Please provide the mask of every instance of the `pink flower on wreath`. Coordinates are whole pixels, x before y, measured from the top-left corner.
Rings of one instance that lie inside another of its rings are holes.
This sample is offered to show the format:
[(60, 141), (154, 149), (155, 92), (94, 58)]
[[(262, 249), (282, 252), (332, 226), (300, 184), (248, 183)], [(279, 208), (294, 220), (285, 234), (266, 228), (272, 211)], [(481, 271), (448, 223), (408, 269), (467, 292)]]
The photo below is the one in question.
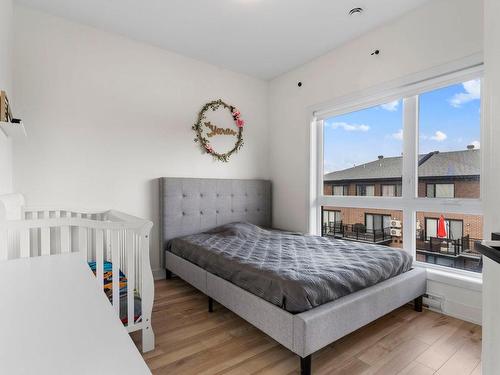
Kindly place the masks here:
[(245, 122), (245, 121), (239, 118), (236, 120), (236, 124), (238, 128), (242, 128), (244, 126)]
[(213, 148), (208, 144), (207, 145), (206, 143), (205, 148), (208, 153), (213, 153)]
[(239, 110), (235, 109), (234, 109), (232, 113), (232, 114), (235, 119), (238, 119), (239, 118), (241, 114)]

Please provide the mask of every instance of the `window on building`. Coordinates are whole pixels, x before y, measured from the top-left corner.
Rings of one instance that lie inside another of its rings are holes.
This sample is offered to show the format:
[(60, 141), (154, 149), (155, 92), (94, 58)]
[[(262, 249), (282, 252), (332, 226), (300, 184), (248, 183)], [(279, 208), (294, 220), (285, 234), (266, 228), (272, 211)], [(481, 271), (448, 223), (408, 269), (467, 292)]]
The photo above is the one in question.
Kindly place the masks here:
[(372, 231), (385, 231), (386, 233), (390, 233), (391, 223), (391, 215), (374, 214), (368, 213), (365, 216), (365, 223), (367, 230)]
[[(361, 99), (344, 107), (357, 109), (353, 112), (338, 108), (315, 115), (319, 122), (318, 145), (322, 152), (313, 152), (319, 158), (316, 183), (335, 186), (324, 190), (325, 194), (312, 200), (316, 210), (334, 209), (340, 212), (342, 226), (327, 226), (323, 215), (321, 233), (350, 240), (370, 242), (399, 247), (412, 254), (417, 261), (481, 273), (482, 265), (481, 256), (475, 249), (475, 241), (483, 239), (482, 206), (480, 200), (480, 151), (481, 128), (480, 67), (463, 72), (463, 79), (455, 79), (460, 75), (443, 76), (400, 88), (401, 98), (387, 104), (373, 106), (378, 97), (366, 98), (366, 110), (360, 103)], [(319, 212), (312, 209), (311, 223), (318, 223), (316, 231), (320, 231)], [(347, 192), (342, 185), (346, 180), (353, 188)], [(375, 232), (382, 233), (382, 237), (372, 236)], [(466, 203), (462, 198), (470, 198)], [(389, 232), (390, 239), (384, 237)]]
[(359, 196), (375, 196), (375, 186), (373, 185), (357, 185), (356, 188), (356, 195)]
[(337, 196), (341, 196), (348, 195), (348, 186), (342, 185), (334, 185), (333, 188), (333, 195)]
[(387, 197), (400, 197), (402, 194), (402, 185), (400, 184), (386, 184), (382, 185), (382, 196)]
[(455, 185), (452, 183), (428, 183), (426, 186), (426, 197), (431, 198), (455, 198)]
[[(462, 238), (463, 234), (463, 220), (444, 219), (444, 226), (446, 233), (446, 238), (451, 239), (458, 239)], [(436, 238), (438, 237), (439, 218), (425, 218), (425, 230), (426, 238), (429, 239), (433, 237)]]
[(335, 210), (325, 209), (327, 210), (323, 210), (323, 221), (325, 224), (334, 223), (340, 223), (342, 220), (342, 215), (340, 210)]

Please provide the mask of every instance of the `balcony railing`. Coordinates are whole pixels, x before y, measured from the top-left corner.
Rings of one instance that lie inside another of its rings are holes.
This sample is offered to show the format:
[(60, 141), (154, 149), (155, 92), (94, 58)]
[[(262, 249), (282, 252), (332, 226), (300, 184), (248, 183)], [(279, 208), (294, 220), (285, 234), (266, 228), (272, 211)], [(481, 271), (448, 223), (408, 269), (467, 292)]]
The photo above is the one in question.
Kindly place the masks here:
[(431, 237), (425, 238), (424, 234), (420, 234), (417, 239), (417, 251), (422, 251), (439, 254), (452, 257), (467, 257), (477, 259), (481, 257), (480, 253), (475, 250), (475, 242), (480, 240), (478, 239), (472, 238), (468, 235), (457, 239)]
[(386, 243), (392, 240), (392, 236), (390, 234), (390, 228), (386, 228), (378, 230), (367, 229), (363, 224), (345, 224), (341, 221), (337, 222), (323, 223), (322, 232), (322, 236), (333, 236), (339, 238), (347, 239), (366, 242), (379, 243)]

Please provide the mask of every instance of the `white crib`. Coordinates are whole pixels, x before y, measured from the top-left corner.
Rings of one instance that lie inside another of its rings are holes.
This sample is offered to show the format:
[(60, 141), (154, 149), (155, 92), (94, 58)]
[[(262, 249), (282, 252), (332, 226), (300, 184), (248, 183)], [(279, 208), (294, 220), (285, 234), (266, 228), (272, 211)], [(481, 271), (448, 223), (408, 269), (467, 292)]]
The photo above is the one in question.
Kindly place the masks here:
[[(130, 332), (142, 330), (142, 350), (146, 352), (154, 349), (154, 333), (151, 326), (151, 317), (154, 294), (154, 282), (149, 257), (149, 239), (152, 222), (112, 210), (95, 212), (82, 210), (40, 207), (25, 207), (23, 196), (17, 193), (0, 197), (0, 261), (12, 259), (75, 252), (80, 252), (86, 262), (96, 262), (96, 279), (103, 291), (104, 261), (112, 262), (112, 304), (118, 316), (126, 317), (125, 327)], [(120, 270), (127, 279), (126, 297), (120, 298)], [(134, 296), (140, 297), (140, 318), (135, 314), (134, 307), (137, 303)], [(120, 312), (120, 300), (124, 304), (126, 298), (126, 311)]]

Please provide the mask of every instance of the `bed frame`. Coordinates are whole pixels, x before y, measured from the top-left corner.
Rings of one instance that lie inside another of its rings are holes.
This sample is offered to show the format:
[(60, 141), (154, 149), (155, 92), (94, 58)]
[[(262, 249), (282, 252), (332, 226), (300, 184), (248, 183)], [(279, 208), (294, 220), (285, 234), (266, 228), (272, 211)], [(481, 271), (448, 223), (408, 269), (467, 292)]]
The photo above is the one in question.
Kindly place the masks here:
[[(301, 374), (311, 374), (311, 355), (331, 343), (411, 301), (415, 301), (415, 310), (422, 311), (422, 297), (426, 291), (426, 270), (416, 268), (373, 286), (354, 293), (299, 314), (292, 314), (262, 299), (170, 252), (165, 251), (165, 264), (168, 279), (174, 273), (198, 289), (209, 297), (209, 311), (213, 310), (213, 299), (255, 326), (300, 357)], [(161, 232), (162, 249), (166, 250), (167, 242), (172, 238), (196, 233), (221, 225), (237, 221), (246, 221), (266, 227), (271, 227), (271, 182), (263, 180), (229, 180), (173, 178), (160, 178)]]

